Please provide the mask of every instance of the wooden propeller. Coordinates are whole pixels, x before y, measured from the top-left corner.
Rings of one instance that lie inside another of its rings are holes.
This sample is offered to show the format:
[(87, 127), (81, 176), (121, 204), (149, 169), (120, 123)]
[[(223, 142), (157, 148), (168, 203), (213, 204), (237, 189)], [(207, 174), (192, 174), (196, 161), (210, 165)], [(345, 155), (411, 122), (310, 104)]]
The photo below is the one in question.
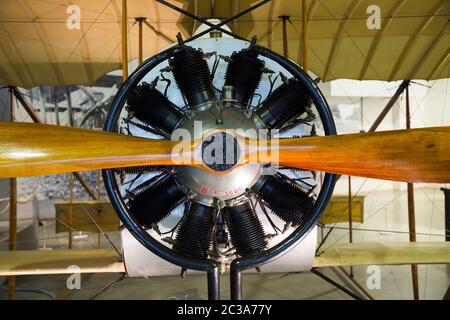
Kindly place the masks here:
[[(356, 176), (398, 181), (444, 183), (450, 182), (450, 127), (435, 127), (430, 128), (320, 137), (293, 138), (276, 140), (266, 145), (260, 141), (241, 139), (247, 146), (244, 157), (239, 165), (255, 162), (266, 163), (271, 162), (286, 166)], [(192, 156), (201, 145), (201, 139), (187, 142), (188, 152), (173, 154), (179, 145), (178, 141), (156, 140), (83, 129), (39, 124), (0, 122), (0, 178), (51, 174), (67, 172), (146, 165), (186, 165), (205, 166), (191, 161)]]
[(14, 123), (0, 122), (0, 177), (32, 176), (108, 168), (114, 168), (143, 165), (164, 165), (171, 164), (171, 151), (175, 142), (163, 140), (154, 140), (98, 131), (77, 128), (31, 123)]
[(397, 181), (435, 183), (450, 183), (450, 127), (434, 127), (429, 128), (363, 133), (321, 137), (323, 136), (286, 139), (279, 139), (279, 146), (269, 147), (269, 151), (273, 149), (278, 150), (278, 154), (272, 155), (268, 152), (263, 153), (259, 150), (259, 162), (270, 162), (271, 158), (280, 158), (279, 163), (285, 166), (355, 176)]

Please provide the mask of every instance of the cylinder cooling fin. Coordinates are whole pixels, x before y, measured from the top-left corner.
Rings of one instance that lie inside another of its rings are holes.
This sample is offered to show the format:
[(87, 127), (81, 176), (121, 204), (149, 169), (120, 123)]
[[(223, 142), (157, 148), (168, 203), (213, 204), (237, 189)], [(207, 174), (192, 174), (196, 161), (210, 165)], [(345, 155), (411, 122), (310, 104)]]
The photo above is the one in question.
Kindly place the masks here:
[(145, 183), (132, 191), (129, 197), (128, 208), (133, 215), (141, 224), (147, 228), (151, 228), (153, 224), (155, 224), (161, 221), (169, 215), (171, 210), (181, 202), (185, 196), (178, 186), (173, 177), (169, 175), (166, 175), (150, 185)]
[(256, 113), (267, 128), (272, 129), (278, 129), (295, 118), (303, 114), (306, 110), (306, 108), (309, 104), (309, 99), (302, 85), (298, 80), (292, 78), (287, 80), (271, 93), (261, 107), (259, 107)]
[(188, 206), (186, 214), (180, 224), (175, 241), (173, 246), (173, 250), (179, 253), (199, 259), (205, 259), (208, 255), (208, 250), (211, 244), (213, 237), (213, 233), (215, 218), (216, 220), (217, 209), (194, 202), (190, 202)]
[(248, 200), (242, 204), (235, 206), (225, 208), (225, 219), (227, 227), (228, 228), (232, 243), (235, 248), (238, 255), (243, 256), (260, 252), (266, 248), (267, 244), (263, 227), (255, 211)]
[(128, 167), (118, 168), (114, 169), (115, 172), (120, 174), (121, 173), (125, 174), (134, 175), (141, 174), (145, 172), (159, 171), (162, 170), (162, 167), (158, 166), (143, 165), (145, 166), (138, 166)]
[(185, 97), (190, 107), (196, 106), (215, 99), (214, 88), (213, 90), (212, 81), (209, 68), (202, 51), (185, 45), (180, 45), (175, 51), (174, 56), (169, 60), (169, 64), (173, 69), (174, 78), (180, 90)]
[(258, 58), (258, 54), (250, 48), (248, 49), (244, 49), (238, 52), (234, 52), (229, 59), (229, 61), (225, 77), (225, 86), (233, 86), (232, 98), (244, 104), (247, 104), (254, 94), (260, 82), (263, 71), (264, 65), (263, 61)]
[[(259, 137), (246, 132), (258, 132), (262, 129), (280, 129), (280, 137), (315, 135), (315, 126), (320, 126), (327, 135), (335, 132), (326, 103), (320, 100), (320, 93), (311, 80), (293, 63), (255, 44), (232, 39), (204, 39), (185, 43), (179, 40), (179, 44), (146, 61), (119, 90), (126, 90), (114, 103), (106, 130), (153, 138), (155, 133), (168, 140), (174, 130), (183, 130), (191, 135), (191, 139), (202, 139), (199, 158), (208, 170), (193, 166), (139, 166), (104, 171), (108, 192), (122, 219), (133, 235), (139, 232), (141, 243), (175, 264), (190, 269), (200, 270), (200, 260), (206, 271), (214, 260), (225, 271), (236, 258), (254, 267), (249, 261), (264, 263), (267, 252), (281, 248), (293, 238), (289, 234), (311, 229), (318, 219), (320, 213), (317, 204), (328, 196), (321, 191), (326, 185), (326, 193), (332, 190), (330, 176), (325, 177), (324, 183), (318, 185), (315, 175), (308, 171), (274, 166), (274, 171), (266, 171), (267, 164), (252, 163), (236, 166), (238, 155), (245, 154), (240, 141), (232, 132), (242, 129), (245, 138), (254, 139)], [(222, 148), (212, 148), (212, 139), (227, 142)], [(201, 129), (196, 133), (196, 122), (201, 122)], [(309, 108), (316, 108), (317, 113), (311, 113)], [(125, 105), (129, 114), (122, 113)], [(320, 118), (316, 119), (310, 114), (318, 114)], [(165, 80), (165, 90), (160, 88)], [(309, 179), (305, 185), (301, 179)], [(308, 111), (308, 117), (302, 116)]]
[(273, 212), (275, 214), (285, 222), (290, 223), (294, 226), (300, 225), (306, 217), (305, 217), (312, 208), (314, 204), (314, 199), (297, 184), (289, 181), (278, 175), (273, 176), (262, 176), (252, 189), (257, 195)]
[(173, 131), (183, 115), (173, 103), (151, 84), (143, 83), (132, 90), (127, 100), (128, 106), (128, 110), (134, 118), (135, 117), (143, 123), (149, 126), (162, 130), (164, 133), (169, 134)]

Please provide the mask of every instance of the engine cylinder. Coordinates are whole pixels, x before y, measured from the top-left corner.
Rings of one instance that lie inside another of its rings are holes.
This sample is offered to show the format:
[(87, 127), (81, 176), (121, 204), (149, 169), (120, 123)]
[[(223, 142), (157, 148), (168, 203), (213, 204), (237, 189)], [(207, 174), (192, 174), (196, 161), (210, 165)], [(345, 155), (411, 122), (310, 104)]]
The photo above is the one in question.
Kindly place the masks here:
[(227, 207), (225, 210), (225, 219), (233, 246), (234, 246), (238, 255), (243, 256), (258, 252), (266, 248), (267, 244), (263, 227), (255, 212), (248, 201), (235, 207)]
[(233, 53), (230, 58), (225, 77), (225, 85), (234, 87), (233, 88), (232, 98), (244, 104), (247, 104), (257, 88), (261, 79), (264, 65), (263, 61), (260, 60), (257, 53), (250, 49), (245, 49)]
[(275, 214), (284, 221), (292, 223), (293, 226), (299, 226), (303, 221), (305, 213), (306, 215), (311, 210), (314, 204), (314, 199), (310, 196), (298, 186), (293, 183), (291, 183), (278, 176), (263, 176), (258, 181), (252, 188), (252, 189)]
[(206, 259), (208, 255), (208, 250), (211, 244), (213, 237), (214, 222), (217, 210), (215, 208), (206, 206), (195, 202), (190, 202), (187, 213), (179, 227), (173, 248), (177, 252), (200, 259)]
[(145, 124), (159, 129), (167, 134), (171, 134), (182, 117), (182, 114), (175, 105), (171, 102), (159, 91), (150, 84), (144, 83), (136, 87), (130, 94), (127, 101), (128, 103), (128, 111), (133, 113), (135, 117)]
[(139, 166), (127, 167), (117, 168), (113, 169), (115, 173), (118, 173), (132, 174), (136, 175), (142, 173), (155, 171), (159, 171), (161, 170), (161, 166), (157, 166), (143, 165), (144, 166)]
[(170, 212), (185, 196), (183, 192), (179, 188), (172, 176), (167, 175), (155, 183), (150, 185), (146, 185), (139, 187), (134, 191), (132, 192), (133, 196), (129, 201), (129, 208), (134, 217), (145, 227), (150, 228), (153, 224), (161, 221), (168, 216)]
[(297, 79), (292, 78), (285, 82), (273, 91), (262, 105), (256, 112), (257, 115), (266, 126), (267, 128), (274, 129), (280, 128), (285, 124), (294, 118), (299, 116), (304, 113), (309, 103), (309, 99), (302, 86)]
[(209, 68), (207, 63), (203, 56), (202, 51), (193, 48), (189, 46), (180, 46), (175, 50), (175, 54), (169, 61), (169, 65), (173, 67), (173, 72), (175, 80), (180, 90), (185, 97), (190, 107), (192, 107), (215, 99), (215, 96)]

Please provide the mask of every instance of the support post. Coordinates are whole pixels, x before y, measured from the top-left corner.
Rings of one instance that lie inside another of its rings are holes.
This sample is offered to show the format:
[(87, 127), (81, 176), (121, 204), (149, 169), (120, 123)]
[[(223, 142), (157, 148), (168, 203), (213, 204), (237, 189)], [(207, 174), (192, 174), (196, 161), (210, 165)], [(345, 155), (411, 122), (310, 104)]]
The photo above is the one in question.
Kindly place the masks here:
[(139, 36), (138, 43), (139, 41), (138, 54), (138, 61), (139, 65), (141, 65), (143, 61), (143, 30), (142, 25), (143, 23), (146, 19), (146, 17), (136, 17), (135, 20), (138, 24), (139, 30), (138, 34), (139, 32), (138, 38)]
[[(10, 192), (9, 219), (9, 250), (14, 252), (17, 248), (17, 182), (16, 178), (10, 178)], [(11, 300), (15, 299), (16, 280), (15, 276), (8, 276), (8, 299)], [(9, 103), (10, 110), (11, 122), (15, 122), (14, 96), (13, 92), (14, 88), (10, 87), (10, 105)]]
[(30, 117), (34, 123), (43, 123), (43, 121), (41, 119), (31, 106), (23, 97), (20, 92), (19, 92), (14, 88), (12, 88), (15, 98), (17, 99), (20, 104)]
[(128, 37), (127, 31), (128, 33), (127, 26), (127, 0), (122, 0), (122, 33), (121, 37), (122, 57), (122, 70), (123, 74), (122, 78), (124, 83), (127, 78), (128, 78), (128, 50), (127, 43), (128, 45), (127, 35)]
[[(71, 249), (72, 249), (72, 242), (73, 238), (72, 231), (73, 220), (72, 213), (73, 210), (72, 205), (69, 208), (69, 221), (68, 240), (68, 248)], [(73, 201), (73, 174), (71, 173), (69, 173), (69, 202), (71, 205)]]
[(71, 93), (70, 86), (66, 86), (65, 90), (67, 103), (69, 120), (69, 123), (71, 127), (74, 127), (73, 109), (72, 106)]
[[(353, 237), (352, 218), (352, 191), (351, 180), (351, 176), (348, 176), (348, 202), (349, 222), (349, 243), (352, 243), (353, 241)], [(353, 278), (353, 268), (354, 267), (350, 266), (350, 277)]]
[(314, 268), (312, 268), (311, 271), (314, 274), (318, 276), (329, 283), (335, 287), (348, 295), (356, 300), (363, 300), (360, 296), (351, 291), (338, 283), (332, 279), (320, 272)]
[(220, 268), (216, 267), (209, 270), (208, 269), (207, 276), (208, 296), (209, 301), (210, 300), (219, 300), (220, 298), (220, 276), (219, 269)]
[[(414, 194), (414, 187), (412, 183), (407, 183), (408, 212), (409, 237), (410, 242), (416, 242), (416, 234), (415, 217)], [(411, 267), (412, 278), (413, 292), (414, 300), (419, 300), (418, 277), (418, 267), (416, 264), (412, 264)], [(406, 89), (406, 129), (411, 129), (410, 116), (411, 118), (410, 111), (409, 88), (407, 84)]]
[(445, 188), (441, 188), (441, 189), (444, 193), (445, 201), (445, 237), (446, 241), (450, 241), (450, 189)]
[(57, 87), (53, 87), (53, 92), (54, 110), (56, 122), (56, 125), (60, 125), (59, 109), (58, 105), (57, 92)]
[(39, 94), (41, 107), (41, 111), (43, 119), (44, 119), (44, 123), (47, 123), (47, 113), (46, 100), (47, 96), (48, 95), (44, 94), (42, 86), (37, 89), (39, 90)]
[(450, 285), (446, 292), (443, 298), (443, 300), (450, 300)]
[(358, 289), (362, 292), (371, 300), (375, 300), (371, 294), (353, 277), (353, 275), (348, 274), (345, 269), (341, 266), (339, 266), (339, 268), (346, 277), (350, 279), (353, 283), (353, 284), (357, 286)]
[(231, 300), (242, 300), (242, 273), (240, 269), (232, 266), (230, 269), (230, 296)]
[(283, 43), (283, 56), (287, 59), (289, 55), (288, 50), (288, 45), (287, 26), (287, 21), (289, 20), (289, 16), (283, 15), (283, 16), (278, 17), (282, 19), (282, 25)]
[(73, 172), (74, 177), (78, 180), (81, 185), (93, 200), (97, 200), (98, 199), (95, 194), (95, 192), (91, 189), (87, 183), (78, 172)]
[(307, 41), (308, 37), (308, 20), (307, 9), (306, 0), (302, 0), (302, 41), (303, 57), (302, 66), (304, 71), (308, 73), (308, 45)]
[(404, 90), (409, 86), (410, 80), (404, 80), (400, 85), (385, 107), (369, 129), (368, 132), (372, 132), (376, 130), (380, 124), (397, 100)]

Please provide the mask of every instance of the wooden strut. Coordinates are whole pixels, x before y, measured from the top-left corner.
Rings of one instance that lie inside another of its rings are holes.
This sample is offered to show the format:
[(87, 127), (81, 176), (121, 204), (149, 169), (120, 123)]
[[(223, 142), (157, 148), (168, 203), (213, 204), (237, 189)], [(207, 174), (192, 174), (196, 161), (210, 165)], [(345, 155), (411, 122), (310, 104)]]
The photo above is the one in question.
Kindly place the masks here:
[(450, 300), (450, 286), (449, 286), (443, 298), (443, 300)]
[[(72, 235), (73, 215), (73, 209), (71, 205), (69, 208), (69, 221), (68, 240), (68, 248), (71, 249), (72, 249), (73, 233)], [(69, 173), (69, 202), (72, 203), (73, 201), (73, 174), (71, 173)]]
[(128, 42), (127, 37), (128, 36), (127, 31), (127, 0), (122, 0), (122, 24), (121, 35), (122, 57), (122, 77), (123, 83), (128, 77), (128, 50), (127, 46)]
[[(13, 93), (15, 97), (20, 103), (20, 104), (30, 117), (34, 123), (43, 123), (42, 119), (41, 119), (28, 102), (26, 101), (22, 95), (15, 87), (11, 87)], [(74, 172), (73, 174), (74, 176), (92, 199), (97, 200), (98, 199), (94, 191), (90, 188), (88, 184), (78, 172)]]
[(303, 57), (303, 61), (302, 65), (304, 72), (308, 72), (309, 63), (308, 58), (308, 41), (307, 43), (308, 37), (308, 20), (307, 9), (306, 0), (302, 0), (302, 41)]
[[(409, 236), (410, 242), (416, 242), (416, 232), (415, 217), (414, 194), (414, 188), (413, 183), (407, 183), (408, 214)], [(411, 267), (412, 278), (413, 292), (414, 300), (419, 300), (418, 275), (418, 268), (417, 264), (412, 264)], [(406, 130), (411, 128), (410, 116), (411, 118), (410, 111), (409, 86), (408, 84), (406, 87)]]
[[(14, 252), (17, 248), (17, 182), (16, 178), (10, 178), (10, 194), (9, 217), (9, 250)], [(8, 276), (8, 300), (14, 300), (15, 298), (16, 280), (15, 276)], [(10, 105), (9, 103), (10, 111), (10, 116), (11, 122), (15, 122), (14, 96), (13, 92), (14, 88), (10, 87)]]
[[(370, 128), (369, 128), (368, 132), (375, 132), (382, 121), (386, 116), (393, 106), (398, 99), (401, 94), (405, 89), (409, 83), (410, 81), (408, 80), (404, 80), (400, 85), (394, 94), (381, 112)], [(339, 175), (336, 181), (338, 181), (342, 177), (340, 176)]]
[[(348, 176), (348, 202), (349, 222), (349, 243), (353, 243), (353, 237), (352, 218), (352, 195), (351, 176)], [(354, 267), (350, 266), (350, 276), (353, 280), (353, 268)]]
[(290, 57), (289, 56), (288, 49), (288, 45), (287, 26), (287, 21), (289, 21), (289, 16), (284, 15), (279, 17), (282, 21), (282, 25), (283, 43), (283, 56), (286, 58)]
[(135, 20), (138, 24), (139, 29), (138, 34), (138, 44), (139, 42), (138, 51), (138, 62), (140, 66), (143, 62), (143, 30), (142, 26), (146, 19), (145, 17), (136, 17)]
[(341, 266), (339, 266), (339, 268), (345, 276), (351, 280), (353, 284), (357, 286), (357, 288), (361, 291), (371, 300), (375, 300), (373, 296), (354, 278), (352, 274), (347, 273), (347, 271)]

